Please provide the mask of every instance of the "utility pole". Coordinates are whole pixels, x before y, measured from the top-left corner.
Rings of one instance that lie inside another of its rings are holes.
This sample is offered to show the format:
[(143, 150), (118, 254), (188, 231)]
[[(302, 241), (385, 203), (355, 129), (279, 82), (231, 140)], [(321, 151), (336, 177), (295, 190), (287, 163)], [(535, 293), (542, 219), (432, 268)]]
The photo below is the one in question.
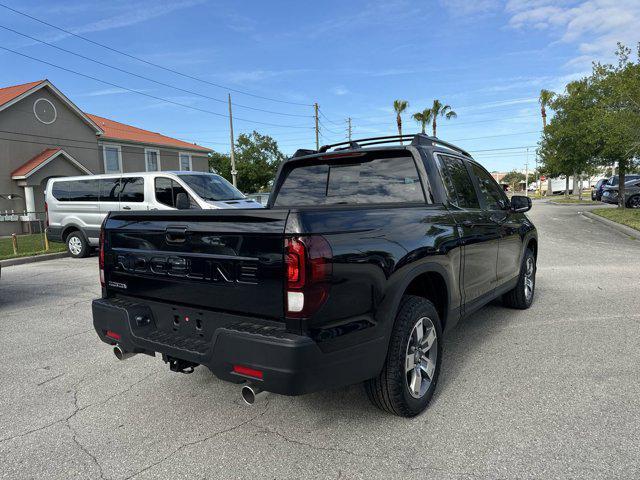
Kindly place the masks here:
[(527, 147), (526, 153), (525, 172), (525, 196), (528, 196), (528, 176), (529, 172), (528, 167), (528, 158), (529, 150)]
[(314, 102), (314, 106), (315, 126), (315, 132), (316, 146), (316, 150), (319, 150), (319, 123), (318, 112), (319, 114), (318, 108), (318, 104)]
[(348, 141), (351, 142), (352, 138), (352, 128), (351, 117), (348, 117)]
[(229, 92), (228, 97), (229, 116), (230, 130), (230, 153), (231, 167), (232, 183), (234, 187), (237, 187), (237, 173), (235, 160), (234, 145), (234, 135), (233, 128), (232, 109), (231, 96)]

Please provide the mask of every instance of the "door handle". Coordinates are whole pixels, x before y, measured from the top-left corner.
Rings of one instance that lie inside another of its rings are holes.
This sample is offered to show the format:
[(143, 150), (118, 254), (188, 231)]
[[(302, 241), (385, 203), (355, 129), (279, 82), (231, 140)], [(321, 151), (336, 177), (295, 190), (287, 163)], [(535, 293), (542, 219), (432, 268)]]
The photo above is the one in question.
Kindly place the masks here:
[(129, 206), (123, 206), (122, 209), (125, 210), (131, 210), (131, 207)]

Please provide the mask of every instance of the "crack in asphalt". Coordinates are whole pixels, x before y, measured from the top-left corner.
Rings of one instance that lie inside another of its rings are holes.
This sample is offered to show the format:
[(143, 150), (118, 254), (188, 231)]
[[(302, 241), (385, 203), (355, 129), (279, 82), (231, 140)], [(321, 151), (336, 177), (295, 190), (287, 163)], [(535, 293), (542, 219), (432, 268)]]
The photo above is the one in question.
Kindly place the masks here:
[(266, 413), (269, 407), (268, 398), (265, 402), (265, 407), (263, 411), (255, 415), (249, 419), (234, 426), (216, 432), (206, 437), (190, 442), (183, 443), (166, 456), (159, 460), (128, 476), (123, 480), (129, 480), (161, 464), (182, 450), (189, 447), (206, 442), (207, 441), (218, 436), (231, 432), (248, 424), (252, 424), (252, 422)]
[(338, 453), (362, 458), (363, 457), (375, 460), (382, 460), (398, 464), (398, 465), (411, 471), (419, 471), (429, 470), (433, 472), (443, 473), (452, 473), (460, 476), (464, 476), (470, 478), (474, 478), (474, 474), (467, 472), (455, 472), (449, 469), (433, 467), (428, 465), (414, 466), (408, 466), (403, 460), (391, 456), (370, 454), (365, 452), (357, 452), (350, 450), (337, 447), (329, 447), (317, 445), (288, 437), (288, 436), (274, 429), (263, 426), (255, 425), (259, 427), (259, 431), (272, 434), (289, 443), (315, 450), (326, 451), (333, 453)]
[(108, 397), (104, 400), (86, 405), (81, 407), (77, 406), (77, 394), (79, 385), (85, 380), (86, 376), (81, 378), (76, 384), (71, 387), (74, 395), (74, 411), (68, 416), (64, 418), (60, 418), (44, 425), (21, 433), (0, 439), (0, 444), (7, 442), (11, 440), (24, 437), (61, 423), (66, 423), (78, 413), (83, 411), (92, 407), (103, 405), (107, 403), (111, 400), (117, 397), (125, 394), (132, 390), (136, 386), (153, 375), (154, 375), (158, 372), (151, 372), (119, 392)]
[(77, 445), (80, 450), (90, 457), (93, 463), (98, 468), (101, 479), (106, 480), (102, 466), (95, 455), (92, 454), (78, 439), (78, 434), (71, 424), (70, 421), (76, 414), (82, 410), (78, 405), (78, 401), (77, 396), (78, 391), (77, 386), (82, 382), (79, 382), (74, 390), (74, 412), (65, 419), (66, 426), (72, 434), (72, 441)]

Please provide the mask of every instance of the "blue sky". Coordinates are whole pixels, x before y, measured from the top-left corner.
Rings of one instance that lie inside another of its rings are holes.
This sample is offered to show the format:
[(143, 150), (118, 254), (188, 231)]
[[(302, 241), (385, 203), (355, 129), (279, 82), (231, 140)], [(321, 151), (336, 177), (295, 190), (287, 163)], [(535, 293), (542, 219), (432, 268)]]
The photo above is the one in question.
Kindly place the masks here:
[[(320, 103), (322, 144), (343, 140), (346, 134), (346, 117), (352, 117), (354, 137), (395, 134), (394, 98), (408, 99), (410, 108), (404, 119), (405, 131), (419, 131), (410, 114), (429, 106), (435, 97), (449, 104), (458, 112), (458, 119), (440, 122), (438, 136), (468, 149), (491, 171), (524, 167), (528, 146), (536, 146), (541, 126), (536, 98), (541, 88), (561, 91), (565, 83), (588, 72), (592, 60), (610, 60), (617, 40), (632, 45), (639, 40), (640, 4), (637, 0), (468, 0), (410, 1), (406, 0), (295, 2), (273, 1), (218, 2), (211, 0), (114, 0), (107, 2), (77, 2), (0, 0), (3, 4), (103, 44), (204, 81), (185, 78), (91, 44), (0, 7), (0, 25), (107, 64), (170, 85), (164, 86), (84, 60), (0, 27), (0, 46), (130, 89), (134, 92), (87, 78), (5, 51), (0, 51), (0, 87), (48, 78), (84, 111), (205, 145), (220, 151), (228, 151), (228, 122), (224, 102), (229, 88), (256, 96), (232, 92), (236, 134), (254, 130), (274, 136), (286, 153), (314, 145), (312, 102)], [(527, 155), (533, 167), (535, 147)]]

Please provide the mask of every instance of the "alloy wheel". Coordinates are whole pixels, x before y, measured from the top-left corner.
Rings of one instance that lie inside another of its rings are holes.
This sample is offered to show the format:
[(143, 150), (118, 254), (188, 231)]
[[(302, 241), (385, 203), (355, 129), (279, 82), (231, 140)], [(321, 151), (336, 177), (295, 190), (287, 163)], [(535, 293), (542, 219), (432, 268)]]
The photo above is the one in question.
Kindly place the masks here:
[(524, 285), (524, 292), (526, 300), (529, 301), (533, 295), (535, 276), (535, 265), (533, 257), (531, 256), (527, 258), (525, 266)]
[(437, 334), (433, 322), (427, 317), (422, 317), (417, 321), (412, 330), (407, 345), (405, 363), (405, 371), (406, 383), (410, 393), (415, 398), (420, 398), (425, 395), (431, 384), (435, 374), (437, 358)]

